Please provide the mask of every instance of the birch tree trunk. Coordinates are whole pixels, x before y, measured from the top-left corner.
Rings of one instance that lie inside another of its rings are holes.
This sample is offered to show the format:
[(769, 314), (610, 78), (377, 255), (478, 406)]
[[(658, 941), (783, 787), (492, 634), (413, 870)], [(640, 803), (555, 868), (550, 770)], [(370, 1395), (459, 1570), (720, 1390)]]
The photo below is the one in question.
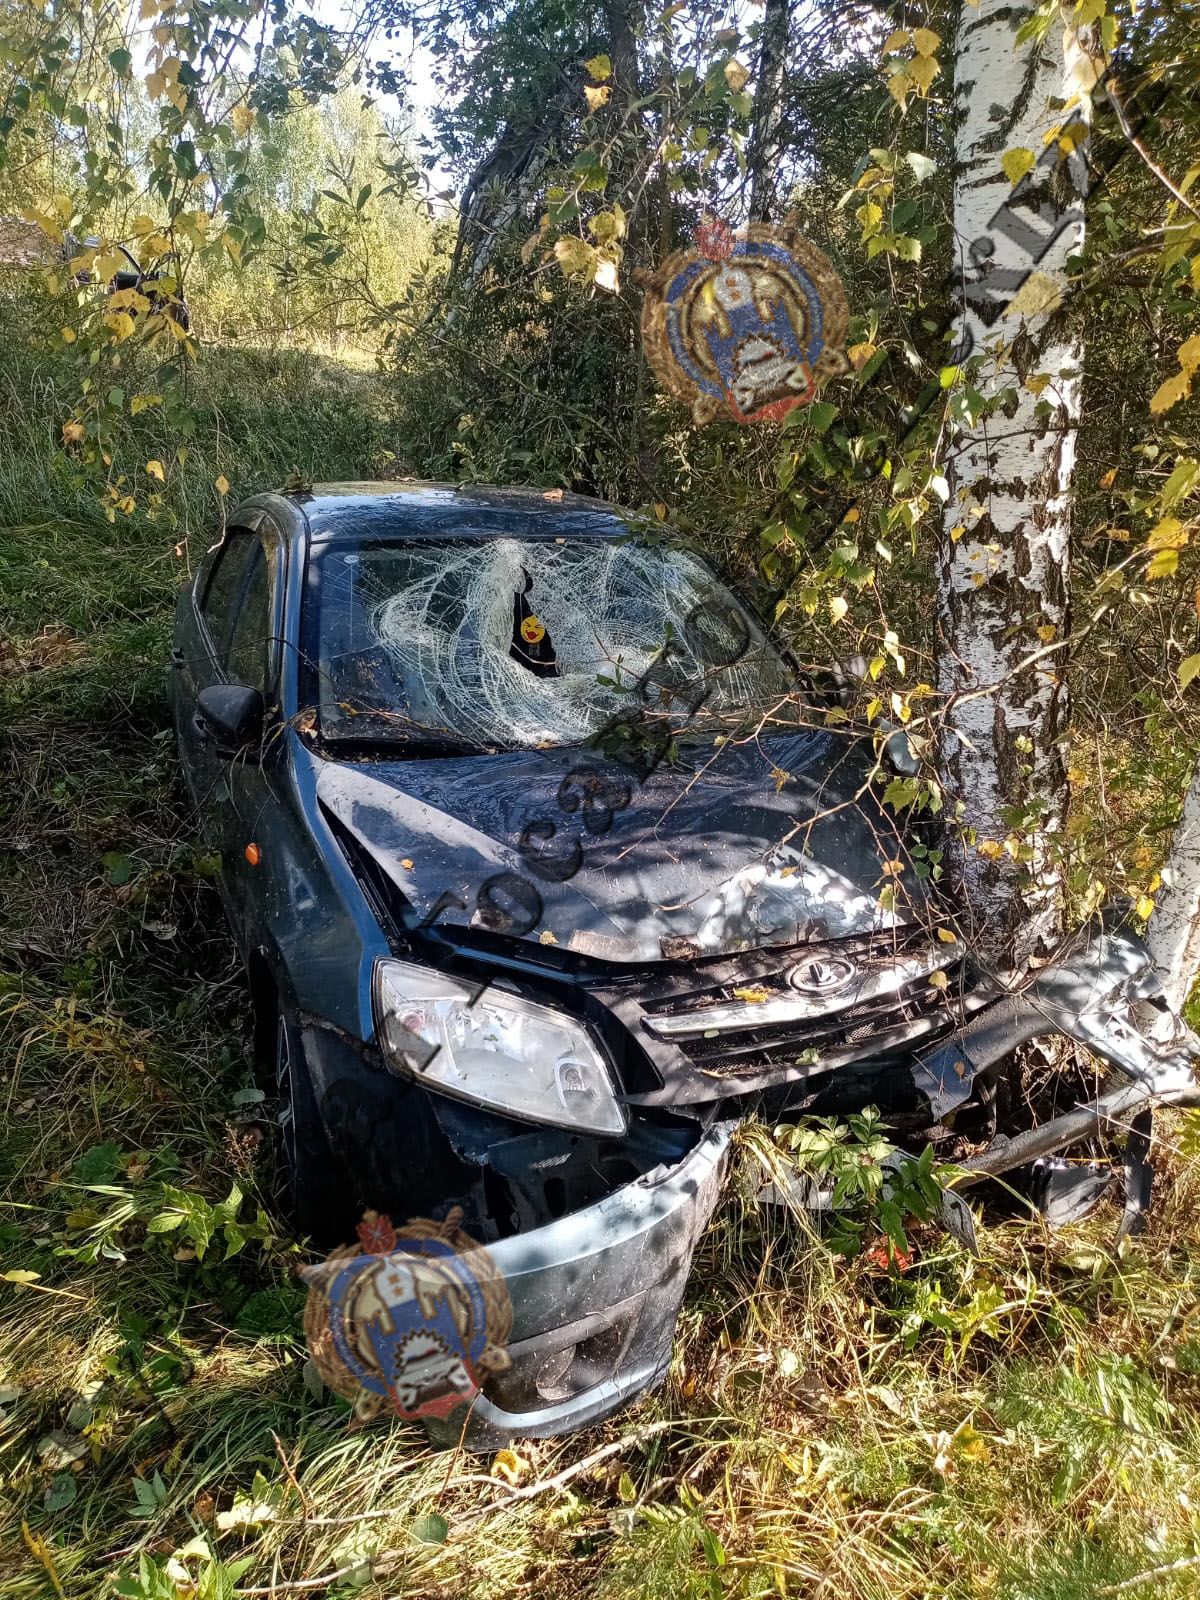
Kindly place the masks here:
[[(945, 702), (938, 756), (951, 826), (947, 863), (977, 949), (994, 964), (1012, 969), (1052, 943), (1061, 925), (1061, 879), (1054, 846), (1066, 820), (1069, 709), (1064, 646), (1070, 623), (1070, 501), (1083, 350), (1055, 313), (1065, 282), (1065, 261), (1083, 245), (1086, 160), (1081, 149), (1066, 157), (1048, 131), (1073, 122), (1078, 143), (1085, 135), (1090, 105), (1062, 111), (1079, 86), (1079, 62), (1091, 60), (1057, 24), (1042, 42), (1016, 46), (1017, 28), (1033, 14), (1033, 1), (983, 0), (962, 12), (955, 69), (956, 157), (953, 212), (960, 310), (953, 361), (983, 358), (970, 384), (986, 398), (1008, 392), (1001, 411), (962, 426), (949, 446), (946, 474), (949, 483), (938, 575), (938, 680)], [(1032, 170), (1014, 186), (1001, 163), (1006, 151), (1027, 150)]]
[(1149, 921), (1146, 941), (1170, 1008), (1177, 1013), (1181, 1009), (1200, 968), (1200, 762), (1192, 778), (1163, 872), (1163, 886), (1158, 894), (1156, 908)]
[(775, 195), (781, 150), (782, 103), (791, 9), (791, 0), (766, 0), (754, 105), (754, 126), (748, 160), (751, 188), (749, 219), (752, 223), (768, 221)]

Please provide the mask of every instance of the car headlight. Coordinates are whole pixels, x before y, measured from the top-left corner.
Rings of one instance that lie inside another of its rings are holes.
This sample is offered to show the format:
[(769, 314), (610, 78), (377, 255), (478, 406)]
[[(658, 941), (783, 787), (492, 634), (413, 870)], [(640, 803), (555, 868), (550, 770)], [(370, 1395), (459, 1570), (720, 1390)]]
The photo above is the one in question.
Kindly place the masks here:
[(494, 988), (477, 989), (433, 969), (382, 958), (374, 967), (373, 994), (377, 1039), (387, 1062), (396, 1069), (445, 1094), (534, 1122), (609, 1135), (624, 1133), (627, 1121), (616, 1099), (607, 1067), (583, 1027), (555, 1009)]

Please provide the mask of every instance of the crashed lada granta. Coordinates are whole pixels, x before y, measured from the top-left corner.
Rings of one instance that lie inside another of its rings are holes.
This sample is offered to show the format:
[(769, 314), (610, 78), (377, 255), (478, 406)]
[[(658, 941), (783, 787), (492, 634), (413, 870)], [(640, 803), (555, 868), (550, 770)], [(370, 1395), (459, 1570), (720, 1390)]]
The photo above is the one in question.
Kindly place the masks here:
[(1134, 1023), (1155, 989), (1145, 951), (1114, 917), (1095, 921), (1061, 957), (1013, 991), (978, 969), (926, 894), (931, 846), (876, 795), (911, 752), (826, 717), (837, 691), (803, 674), (767, 628), (698, 555), (588, 499), (553, 493), (365, 483), (257, 496), (241, 506), (180, 596), (172, 653), (172, 706), (183, 770), (207, 840), (220, 854), (222, 895), (251, 980), (259, 1047), (276, 1072), (291, 1200), (303, 1228), (323, 1243), (348, 1242), (367, 1208), (392, 1218), (446, 1218), (483, 1246), (508, 1290), (506, 1346), (469, 1413), (469, 1443), (559, 1433), (603, 1416), (663, 1378), (694, 1246), (716, 1202), (736, 1120), (880, 1107), (899, 1138), (950, 1127), (1001, 1170), (1055, 1145), (1056, 1134), (995, 1138), (995, 1069), (1020, 1043), (1057, 1032), (1079, 1040), (1122, 1073), (1114, 1105), (1127, 1112), (1188, 1082), (1190, 1035), (1157, 1044)]

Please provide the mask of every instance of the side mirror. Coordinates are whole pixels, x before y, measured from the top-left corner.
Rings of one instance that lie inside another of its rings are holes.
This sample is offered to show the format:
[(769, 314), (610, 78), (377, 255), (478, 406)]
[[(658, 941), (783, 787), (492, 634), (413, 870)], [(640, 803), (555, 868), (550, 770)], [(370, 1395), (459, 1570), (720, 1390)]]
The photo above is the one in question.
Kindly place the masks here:
[(233, 749), (242, 747), (261, 739), (265, 703), (261, 692), (253, 687), (232, 684), (210, 686), (200, 691), (197, 700), (198, 715), (212, 732), (220, 746)]

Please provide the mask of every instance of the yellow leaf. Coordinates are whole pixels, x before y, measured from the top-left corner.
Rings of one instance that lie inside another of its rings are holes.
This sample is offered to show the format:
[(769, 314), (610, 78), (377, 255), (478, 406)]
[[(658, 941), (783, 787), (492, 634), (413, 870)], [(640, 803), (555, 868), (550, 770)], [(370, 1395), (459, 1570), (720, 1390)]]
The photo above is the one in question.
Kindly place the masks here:
[(607, 104), (611, 94), (611, 85), (596, 86), (588, 85), (583, 88), (589, 111), (595, 112)]
[(1061, 302), (1061, 287), (1051, 276), (1039, 271), (1032, 271), (1027, 276), (1007, 307), (1009, 314), (1027, 317), (1043, 315), (1058, 307)]
[(1190, 378), (1200, 366), (1200, 334), (1191, 337), (1180, 346), (1177, 353), (1181, 367)]
[(991, 839), (983, 839), (978, 842), (976, 847), (979, 854), (988, 860), (998, 860), (1004, 853), (1003, 845), (999, 842)]
[(611, 75), (612, 67), (610, 57), (606, 54), (600, 54), (585, 62), (586, 69), (592, 78), (601, 81), (608, 79)]
[(117, 501), (117, 509), (125, 515), (130, 515), (135, 508), (136, 502), (134, 496), (126, 496)]
[(148, 297), (134, 288), (130, 288), (117, 291), (111, 294), (108, 301), (108, 308), (113, 311), (124, 310), (139, 312), (149, 311), (151, 302)]
[(221, 235), (221, 242), (232, 263), (236, 266), (240, 264), (241, 256), (241, 243), (227, 231)]
[(529, 1461), (510, 1448), (504, 1448), (499, 1451), (492, 1462), (491, 1475), (504, 1478), (511, 1484), (516, 1484), (528, 1471)]
[(1052, 380), (1050, 376), (1045, 374), (1036, 374), (1026, 379), (1026, 387), (1037, 396), (1041, 395)]
[(1190, 375), (1182, 371), (1162, 383), (1150, 400), (1150, 409), (1153, 414), (1159, 414), (1168, 410), (1190, 393)]
[(1001, 159), (1001, 165), (1010, 183), (1015, 186), (1029, 172), (1033, 169), (1036, 163), (1034, 152), (1024, 147), (1016, 147), (1005, 152)]
[(94, 261), (92, 269), (100, 282), (106, 286), (119, 270), (128, 266), (126, 259), (120, 252), (113, 250), (97, 256)]
[(567, 236), (556, 241), (554, 248), (554, 254), (565, 275), (569, 276), (586, 272), (591, 266), (595, 252), (594, 248), (585, 241), (575, 236)]
[(160, 231), (152, 233), (144, 238), (140, 243), (139, 255), (143, 264), (147, 264), (170, 251), (172, 247), (171, 239), (167, 234)]
[(65, 344), (73, 344), (76, 340), (77, 336), (75, 330), (69, 327), (64, 327), (61, 331), (60, 336)]
[(1051, 642), (1056, 636), (1057, 629), (1052, 625), (1041, 625), (1036, 630), (1038, 638), (1044, 642)]
[(950, 533), (951, 540), (956, 543), (962, 538), (966, 531), (965, 525), (959, 524), (951, 528)]
[(160, 482), (165, 482), (165, 473), (162, 462), (157, 459), (152, 459), (147, 461), (145, 469), (148, 475)]
[(724, 65), (724, 75), (729, 88), (736, 94), (743, 90), (750, 77), (750, 73), (744, 65), (735, 59), (729, 59)]
[(897, 30), (890, 35), (883, 47), (883, 54), (885, 55), (897, 53), (905, 49), (911, 40), (908, 30)]
[(1112, 487), (1117, 475), (1117, 468), (1112, 468), (1103, 475), (1100, 480), (1101, 487), (1106, 488)]
[(953, 943), (957, 942), (957, 936), (953, 931), (940, 927), (936, 929), (937, 938), (944, 943)]
[(1172, 548), (1160, 550), (1154, 555), (1146, 570), (1146, 577), (1151, 580), (1175, 575), (1178, 564), (1178, 551)]
[(832, 621), (836, 624), (845, 618), (848, 612), (848, 603), (844, 597), (836, 596), (829, 599), (829, 607)]
[(877, 346), (867, 341), (849, 347), (847, 351), (848, 358), (856, 371), (860, 371), (867, 362), (876, 352)]
[(911, 78), (920, 88), (922, 93), (926, 93), (942, 70), (940, 65), (936, 60), (924, 55), (918, 55), (908, 66), (908, 74)]
[(232, 108), (231, 121), (237, 134), (243, 135), (249, 132), (255, 123), (255, 114), (245, 102), (240, 102)]
[(1135, 903), (1136, 914), (1144, 920), (1150, 917), (1155, 907), (1155, 900), (1147, 895), (1141, 895)]
[(81, 443), (85, 436), (84, 424), (80, 421), (73, 419), (63, 424), (62, 435), (65, 443)]
[(130, 414), (135, 416), (162, 403), (162, 396), (158, 394), (144, 394), (132, 397), (130, 404)]
[(166, 90), (166, 97), (170, 103), (177, 111), (182, 113), (186, 110), (188, 102), (187, 92), (177, 84), (169, 84)]
[(1183, 659), (1178, 668), (1178, 675), (1181, 687), (1185, 690), (1200, 672), (1200, 654), (1193, 654)]
[(891, 877), (895, 877), (901, 875), (904, 870), (904, 863), (899, 860), (887, 860), (882, 863), (881, 871), (884, 876)]
[(230, 487), (229, 482), (223, 474), (217, 477), (215, 481), (215, 486), (219, 494), (223, 497), (227, 495)]
[(741, 987), (733, 990), (734, 997), (747, 1003), (754, 1004), (765, 1002), (770, 996), (769, 991), (761, 985)]
[(928, 980), (929, 984), (937, 989), (944, 991), (948, 988), (949, 981), (946, 972), (940, 969), (930, 974)]
[(619, 293), (619, 284), (617, 262), (610, 257), (606, 256), (598, 259), (593, 276), (593, 280), (598, 287), (612, 293)]
[(539, 935), (539, 942), (543, 945), (556, 945), (558, 941), (552, 930), (546, 929)]
[(1161, 519), (1147, 536), (1146, 545), (1149, 550), (1161, 550), (1167, 548), (1178, 548), (1187, 543), (1187, 538), (1181, 521), (1171, 515)]
[(930, 57), (935, 54), (939, 45), (942, 41), (939, 35), (932, 30), (924, 27), (919, 27), (912, 33), (912, 43), (920, 56)]
[(851, 507), (845, 514), (842, 520), (844, 524), (855, 524), (861, 519), (861, 510), (857, 507)]
[(167, 86), (167, 80), (161, 72), (150, 72), (145, 79), (146, 89), (151, 99), (155, 99), (165, 94)]
[(111, 329), (117, 342), (122, 342), (133, 334), (136, 326), (133, 317), (127, 312), (120, 311), (105, 314), (104, 323)]
[(912, 79), (903, 73), (898, 73), (889, 77), (887, 84), (888, 91), (897, 102), (902, 110), (906, 103), (907, 97), (914, 85)]
[(598, 241), (604, 242), (619, 238), (624, 231), (625, 221), (624, 212), (619, 207), (614, 211), (601, 211), (587, 223), (589, 230)]

